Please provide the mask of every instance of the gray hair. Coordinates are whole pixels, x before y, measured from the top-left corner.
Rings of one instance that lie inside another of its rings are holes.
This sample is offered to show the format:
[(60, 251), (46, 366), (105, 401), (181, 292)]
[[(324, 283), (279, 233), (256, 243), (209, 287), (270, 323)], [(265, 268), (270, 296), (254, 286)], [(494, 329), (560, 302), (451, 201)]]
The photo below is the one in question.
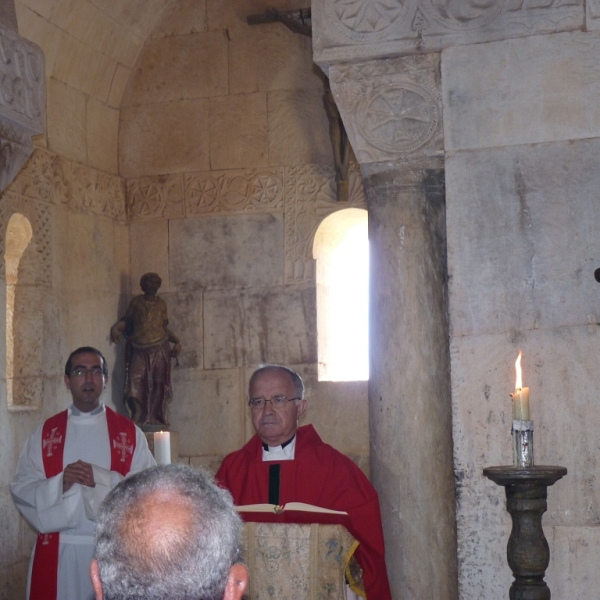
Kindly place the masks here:
[(292, 383), (294, 388), (294, 395), (302, 400), (304, 397), (305, 389), (303, 381), (299, 374), (291, 369), (282, 365), (274, 364), (266, 364), (257, 369), (252, 375), (249, 382), (249, 388), (251, 387), (256, 378), (260, 376), (264, 373), (272, 372), (273, 371), (282, 373), (288, 376)]
[(167, 465), (147, 469), (121, 482), (106, 498), (100, 508), (96, 521), (96, 555), (105, 600), (162, 600), (166, 598), (181, 600), (222, 600), (231, 566), (238, 560), (242, 523), (234, 508), (231, 496), (227, 491), (217, 486), (212, 477), (202, 471), (183, 465)]

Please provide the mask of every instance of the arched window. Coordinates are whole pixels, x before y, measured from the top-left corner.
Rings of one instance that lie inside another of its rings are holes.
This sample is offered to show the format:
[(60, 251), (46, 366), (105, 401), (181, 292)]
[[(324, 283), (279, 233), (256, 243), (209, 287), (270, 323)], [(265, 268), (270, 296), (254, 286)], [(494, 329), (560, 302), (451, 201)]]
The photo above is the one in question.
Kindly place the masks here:
[(31, 224), (25, 216), (19, 213), (14, 213), (10, 218), (7, 228), (4, 257), (5, 261), (6, 283), (6, 369), (7, 399), (8, 407), (14, 410), (21, 408), (31, 409), (31, 406), (21, 406), (15, 399), (14, 393), (15, 371), (15, 301), (17, 288), (19, 264), (24, 253), (31, 240), (33, 234)]
[(323, 220), (316, 233), (313, 248), (313, 255), (316, 261), (317, 299), (318, 380), (333, 381), (352, 381), (367, 380), (369, 375), (368, 358), (368, 285), (369, 271), (368, 214), (366, 210), (351, 208), (335, 212)]

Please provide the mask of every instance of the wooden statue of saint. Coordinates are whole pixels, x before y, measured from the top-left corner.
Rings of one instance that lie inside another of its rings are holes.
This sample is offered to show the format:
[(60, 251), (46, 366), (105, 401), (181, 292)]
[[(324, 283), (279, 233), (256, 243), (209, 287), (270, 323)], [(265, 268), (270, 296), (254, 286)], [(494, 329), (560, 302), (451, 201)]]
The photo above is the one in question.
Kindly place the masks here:
[(118, 344), (124, 335), (126, 339), (125, 360), (126, 374), (124, 392), (124, 403), (129, 411), (131, 419), (145, 431), (158, 431), (168, 429), (167, 406), (172, 400), (171, 383), (171, 360), (176, 359), (181, 351), (180, 339), (168, 328), (167, 307), (165, 301), (156, 294), (163, 281), (157, 273), (146, 273), (141, 277), (140, 286), (144, 293), (132, 299), (124, 316), (111, 327), (110, 336), (113, 343)]

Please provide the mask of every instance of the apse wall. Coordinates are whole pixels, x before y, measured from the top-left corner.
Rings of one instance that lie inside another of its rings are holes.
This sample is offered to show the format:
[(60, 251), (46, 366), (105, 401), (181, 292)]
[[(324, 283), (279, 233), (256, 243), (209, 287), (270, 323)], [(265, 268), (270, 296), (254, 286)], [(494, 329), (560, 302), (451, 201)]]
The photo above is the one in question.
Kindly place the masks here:
[[(180, 433), (179, 459), (216, 468), (225, 454), (241, 446), (253, 433), (247, 407), (247, 380), (261, 362), (280, 362), (299, 370), (306, 380), (309, 408), (302, 422), (313, 422), (324, 439), (352, 457), (363, 469), (368, 470), (367, 382), (327, 383), (317, 381), (315, 264), (312, 255), (312, 241), (318, 225), (329, 213), (350, 206), (366, 207), (358, 168), (351, 171), (349, 202), (336, 202), (333, 163), (328, 121), (322, 104), (323, 82), (313, 62), (310, 39), (293, 33), (280, 23), (248, 27), (245, 16), (266, 11), (267, 4), (240, 2), (218, 3), (219, 10), (202, 10), (196, 2), (180, 2), (160, 21), (142, 49), (123, 98), (119, 138), (119, 168), (126, 180), (131, 239), (131, 294), (140, 293), (139, 278), (146, 271), (157, 271), (164, 280), (159, 294), (167, 301), (171, 329), (182, 338), (183, 351), (173, 375), (174, 400), (170, 410), (172, 429)], [(299, 7), (280, 2), (279, 9)]]
[[(77, 346), (93, 344), (108, 357), (111, 379), (103, 400), (120, 409), (124, 350), (109, 343), (109, 329), (125, 309), (143, 271), (158, 270), (164, 281), (161, 292), (169, 306), (172, 329), (180, 335), (185, 347), (173, 379), (172, 427), (181, 433), (181, 460), (216, 467), (224, 454), (240, 446), (251, 433), (245, 403), (247, 377), (261, 360), (285, 362), (305, 374), (311, 404), (305, 422), (314, 422), (321, 435), (368, 469), (368, 430), (366, 383), (317, 383), (316, 326), (312, 238), (322, 218), (346, 206), (365, 206), (358, 169), (351, 174), (349, 202), (336, 204), (327, 120), (321, 104), (321, 81), (313, 71), (309, 42), (274, 23), (254, 32), (244, 24), (248, 2), (133, 0), (16, 0), (20, 34), (38, 44), (45, 52), (47, 88), (46, 133), (34, 140), (38, 149), (0, 201), (0, 253), (4, 252), (6, 226), (13, 210), (23, 213), (32, 224), (33, 238), (25, 256), (17, 298), (22, 353), (15, 362), (25, 393), (17, 397), (25, 406), (9, 411), (6, 399), (4, 318), (0, 338), (0, 524), (11, 542), (0, 549), (0, 599), (23, 597), (33, 535), (14, 507), (8, 491), (19, 453), (28, 435), (47, 417), (69, 405), (61, 373), (68, 353)], [(0, 313), (5, 314), (6, 282), (0, 266)], [(262, 13), (268, 6), (253, 1), (251, 9)], [(121, 98), (131, 76), (131, 85), (121, 108)], [(277, 8), (294, 8), (282, 1)]]
[(25, 598), (26, 573), (35, 536), (14, 506), (9, 490), (20, 452), (28, 436), (48, 417), (66, 408), (71, 400), (63, 379), (65, 362), (72, 349), (89, 344), (100, 349), (108, 359), (111, 376), (103, 399), (108, 403), (120, 396), (112, 392), (123, 389), (120, 373), (113, 369), (119, 353), (109, 342), (109, 329), (128, 300), (121, 292), (129, 287), (129, 234), (125, 216), (125, 191), (122, 179), (67, 160), (46, 150), (38, 148), (14, 181), (0, 197), (0, 255), (5, 255), (7, 222), (15, 212), (25, 215), (32, 227), (32, 239), (20, 262), (16, 290), (14, 332), (15, 343), (14, 372), (14, 396), (10, 409), (8, 405), (6, 374), (6, 281), (4, 259), (0, 265), (0, 428), (0, 523), (5, 543), (0, 548), (0, 599)]

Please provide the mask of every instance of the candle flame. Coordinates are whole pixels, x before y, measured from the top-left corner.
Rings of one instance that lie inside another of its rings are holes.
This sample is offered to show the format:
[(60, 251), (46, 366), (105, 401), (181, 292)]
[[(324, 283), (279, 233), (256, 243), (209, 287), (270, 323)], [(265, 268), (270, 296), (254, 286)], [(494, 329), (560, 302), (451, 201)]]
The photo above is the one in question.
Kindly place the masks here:
[(520, 351), (517, 359), (515, 363), (516, 371), (516, 390), (518, 390), (522, 389), (522, 375), (521, 362), (522, 352)]

